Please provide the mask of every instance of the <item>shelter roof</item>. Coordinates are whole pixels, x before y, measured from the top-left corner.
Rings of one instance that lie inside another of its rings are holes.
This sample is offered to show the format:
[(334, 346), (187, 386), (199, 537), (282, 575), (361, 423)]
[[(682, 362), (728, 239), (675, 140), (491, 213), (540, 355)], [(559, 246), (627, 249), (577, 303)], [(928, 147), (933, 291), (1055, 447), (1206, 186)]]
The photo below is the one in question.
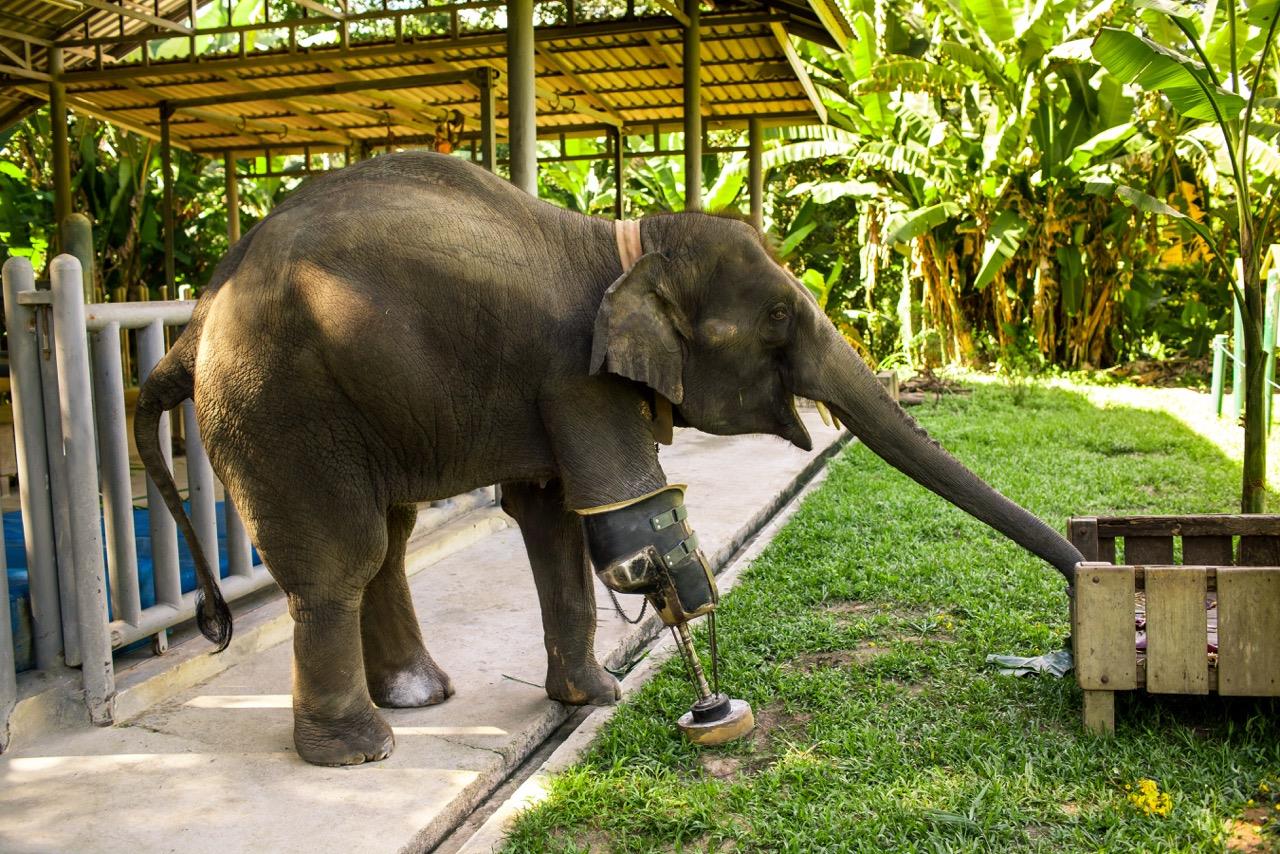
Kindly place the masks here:
[[(10, 0), (0, 10), (0, 128), (16, 120), (49, 96), (48, 56), (55, 44), (62, 51), (69, 107), (154, 138), (159, 134), (161, 109), (171, 110), (170, 133), (174, 145), (202, 153), (339, 150), (357, 145), (392, 145), (427, 140), (454, 110), (469, 131), (479, 126), (483, 87), (493, 85), (497, 93), (496, 132), (504, 136), (505, 4), (499, 0), (271, 0), (260, 5), (275, 17), (238, 20), (234, 0), (199, 3), (189, 0)], [(681, 47), (684, 15), (674, 0), (539, 0), (534, 4), (539, 134), (586, 133), (617, 126), (632, 134), (682, 122)], [(753, 116), (774, 123), (799, 124), (823, 119), (821, 104), (794, 46), (793, 36), (833, 45), (852, 33), (832, 0), (717, 0), (701, 13), (702, 104), (708, 124), (733, 125)]]

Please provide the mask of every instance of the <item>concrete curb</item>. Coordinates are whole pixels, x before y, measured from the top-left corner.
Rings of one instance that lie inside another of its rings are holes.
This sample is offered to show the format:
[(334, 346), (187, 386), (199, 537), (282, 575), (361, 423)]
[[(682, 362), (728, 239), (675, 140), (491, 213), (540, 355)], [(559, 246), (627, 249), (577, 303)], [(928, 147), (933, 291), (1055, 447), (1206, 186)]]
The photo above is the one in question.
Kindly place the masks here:
[[(502, 802), (468, 839), (445, 839), (442, 846), (458, 854), (489, 854), (500, 849), (508, 829), (519, 813), (546, 799), (551, 775), (562, 772), (577, 762), (617, 710), (617, 706), (596, 707), (549, 757)], [(730, 551), (722, 561), (717, 583), (723, 593), (732, 589), (744, 572), (797, 510), (804, 499), (826, 479), (825, 463), (852, 438), (847, 432), (841, 434), (830, 447), (799, 473), (789, 489), (780, 494), (775, 502), (751, 520), (747, 527), (754, 527), (751, 533), (735, 539), (737, 545), (731, 550), (727, 544), (720, 552)], [(677, 650), (670, 635), (664, 635), (649, 647), (644, 657), (621, 681), (624, 701), (642, 687)], [(424, 850), (410, 846), (402, 849), (402, 853)], [(655, 616), (651, 621), (657, 630), (661, 625)]]

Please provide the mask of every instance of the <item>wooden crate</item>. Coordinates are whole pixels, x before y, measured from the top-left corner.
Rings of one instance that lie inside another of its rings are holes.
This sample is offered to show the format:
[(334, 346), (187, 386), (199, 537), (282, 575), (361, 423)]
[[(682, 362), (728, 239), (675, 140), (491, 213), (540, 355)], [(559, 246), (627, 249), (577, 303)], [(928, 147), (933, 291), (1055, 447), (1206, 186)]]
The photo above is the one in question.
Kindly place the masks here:
[[(1076, 517), (1069, 521), (1069, 537), (1086, 559), (1077, 572), (1072, 610), (1073, 655), (1078, 682), (1084, 690), (1084, 726), (1096, 732), (1114, 731), (1114, 692), (1143, 689), (1151, 693), (1280, 696), (1280, 515), (1190, 515), (1182, 516)], [(1145, 596), (1147, 649), (1141, 653), (1136, 649), (1135, 626), (1137, 593)], [(1208, 602), (1217, 597), (1217, 660), (1209, 655)], [(1175, 541), (1182, 543), (1181, 563), (1175, 563)], [(1116, 564), (1118, 543), (1124, 563)]]

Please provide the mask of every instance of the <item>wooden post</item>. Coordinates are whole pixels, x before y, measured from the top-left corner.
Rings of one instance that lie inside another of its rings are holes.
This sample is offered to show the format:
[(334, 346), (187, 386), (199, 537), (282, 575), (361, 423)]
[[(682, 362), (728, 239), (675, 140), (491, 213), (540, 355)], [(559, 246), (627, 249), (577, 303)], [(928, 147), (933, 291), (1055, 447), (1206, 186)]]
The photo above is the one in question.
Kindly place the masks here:
[(60, 244), (63, 252), (73, 255), (80, 261), (83, 278), (84, 299), (87, 304), (95, 301), (95, 291), (94, 278), (95, 262), (91, 221), (85, 214), (71, 213), (60, 222)]
[(224, 175), (226, 191), (226, 200), (228, 243), (229, 247), (234, 246), (241, 237), (240, 209), (235, 157), (229, 151), (224, 154)]
[(750, 221), (759, 230), (763, 230), (763, 182), (761, 124), (759, 119), (752, 117), (748, 123), (748, 161), (750, 208)]
[(1092, 732), (1114, 732), (1114, 690), (1131, 690), (1137, 687), (1136, 653), (1134, 647), (1134, 609), (1135, 575), (1133, 567), (1087, 562), (1079, 565), (1075, 585), (1075, 604), (1072, 629), (1073, 651), (1078, 681), (1084, 692), (1084, 724)]
[(700, 93), (700, 0), (684, 0), (684, 11), (689, 21), (683, 31), (682, 56), (683, 84), (684, 150), (685, 185), (685, 211), (701, 211), (702, 159), (702, 123)]
[(512, 183), (532, 195), (537, 194), (536, 124), (533, 0), (510, 0), (507, 4), (508, 131), (510, 150), (510, 170)]
[(162, 220), (164, 247), (164, 262), (165, 284), (168, 293), (174, 293), (175, 275), (175, 253), (173, 197), (173, 179), (170, 131), (170, 119), (173, 111), (167, 102), (161, 102), (159, 109), (163, 192), (162, 201)]
[(72, 211), (68, 129), (65, 85), (62, 81), (63, 63), (62, 49), (56, 45), (48, 48), (48, 72), (51, 78), (49, 104), (52, 141), (52, 176), (54, 187), (54, 218), (59, 227)]
[(480, 94), (481, 146), (481, 165), (490, 172), (494, 172), (496, 168), (496, 145), (494, 79), (494, 72), (488, 68), (482, 74), (478, 82)]

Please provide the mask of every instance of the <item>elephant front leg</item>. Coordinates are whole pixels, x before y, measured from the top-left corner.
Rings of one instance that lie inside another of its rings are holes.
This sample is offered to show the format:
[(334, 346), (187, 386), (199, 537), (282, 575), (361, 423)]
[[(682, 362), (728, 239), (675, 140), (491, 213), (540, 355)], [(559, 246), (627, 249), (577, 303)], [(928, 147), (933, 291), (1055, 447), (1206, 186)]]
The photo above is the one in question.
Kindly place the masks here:
[(451, 680), (432, 658), (425, 647), (413, 604), (405, 570), (406, 545), (417, 518), (416, 506), (409, 504), (392, 506), (387, 521), (388, 540), (386, 556), (380, 569), (364, 590), (360, 626), (365, 675), (370, 696), (377, 706), (385, 708), (405, 708), (426, 706), (441, 703), (455, 692)]
[(558, 481), (542, 487), (528, 483), (503, 484), (503, 509), (517, 520), (529, 555), (540, 603), (548, 661), (545, 689), (551, 698), (569, 704), (613, 704), (621, 695), (617, 680), (597, 662), (594, 650), (596, 611), (593, 581), (585, 546), (580, 519), (565, 508), (563, 494)]

